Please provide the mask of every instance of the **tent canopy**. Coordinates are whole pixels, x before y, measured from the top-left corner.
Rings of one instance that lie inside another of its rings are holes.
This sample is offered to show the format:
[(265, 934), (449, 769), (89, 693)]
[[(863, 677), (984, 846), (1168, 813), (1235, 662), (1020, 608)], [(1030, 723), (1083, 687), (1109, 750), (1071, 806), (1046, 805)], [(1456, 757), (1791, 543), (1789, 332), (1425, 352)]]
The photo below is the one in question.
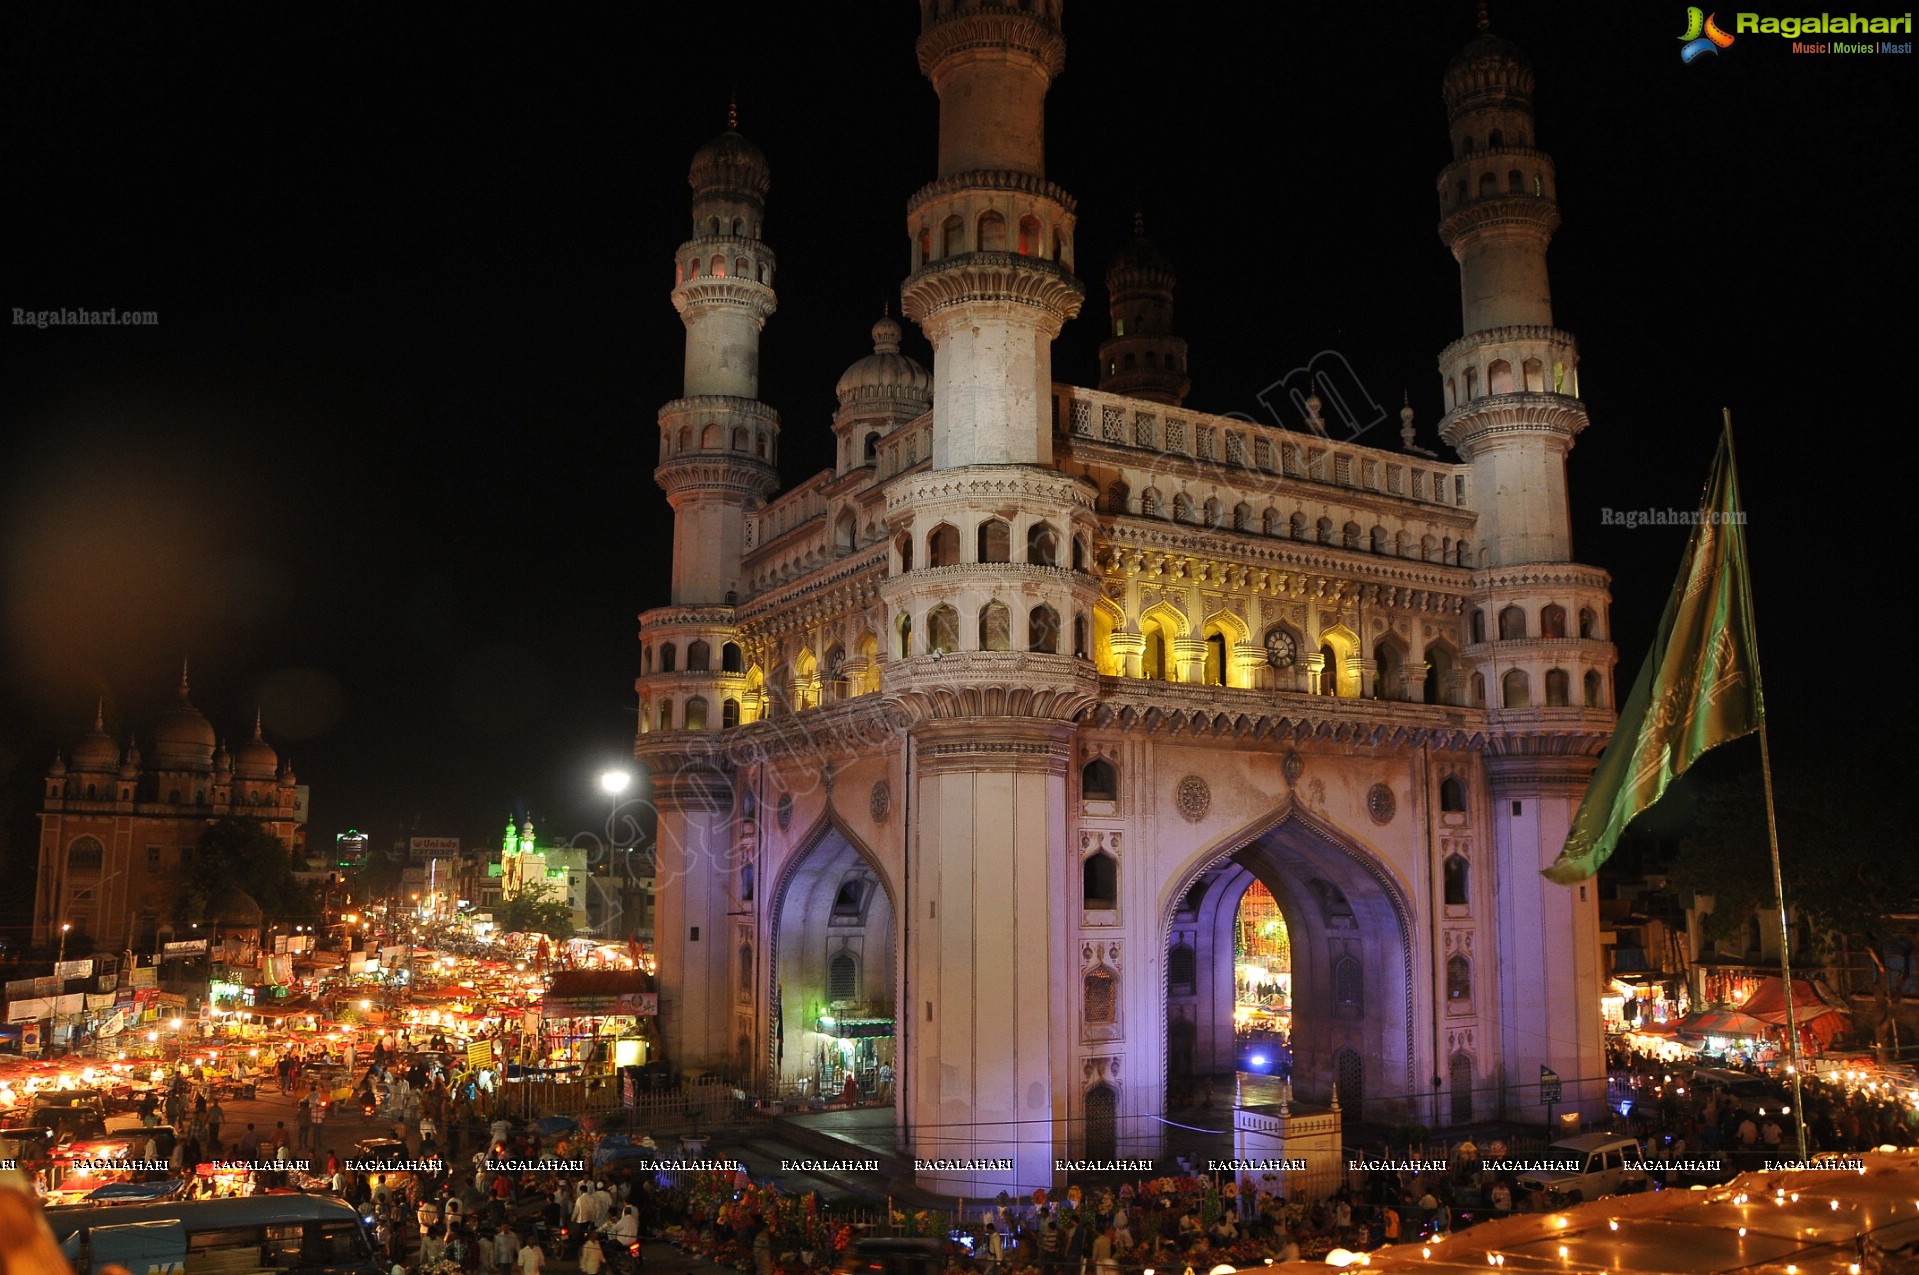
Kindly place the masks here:
[[(1849, 1014), (1850, 1010), (1839, 997), (1810, 980), (1794, 979), (1792, 983), (1792, 998), (1795, 1017), (1802, 1024), (1830, 1014)], [(1760, 984), (1740, 1008), (1741, 1012), (1775, 1025), (1784, 1025), (1788, 1022), (1783, 979), (1771, 977)]]

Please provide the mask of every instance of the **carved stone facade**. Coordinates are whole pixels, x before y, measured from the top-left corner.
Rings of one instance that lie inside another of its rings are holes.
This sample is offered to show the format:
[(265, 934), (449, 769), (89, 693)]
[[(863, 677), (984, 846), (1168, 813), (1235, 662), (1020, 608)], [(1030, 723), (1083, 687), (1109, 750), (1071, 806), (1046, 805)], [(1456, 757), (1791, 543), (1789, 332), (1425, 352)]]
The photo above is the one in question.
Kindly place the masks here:
[[(738, 531), (712, 578), (739, 582), (643, 615), (639, 739), (660, 809), (661, 1026), (675, 1067), (719, 1068), (738, 1058), (738, 1006), (752, 1006), (747, 1082), (793, 1090), (817, 1070), (833, 960), (857, 962), (863, 1010), (893, 1033), (897, 1135), (920, 1159), (1009, 1157), (1010, 1172), (922, 1174), (921, 1186), (969, 1198), (1055, 1185), (1052, 1159), (1071, 1153), (1157, 1154), (1171, 1082), (1232, 1072), (1234, 908), (1254, 880), (1273, 893), (1292, 934), (1295, 1084), (1301, 1103), (1343, 1102), (1365, 1121), (1443, 1125), (1456, 1113), (1534, 1118), (1538, 1066), (1575, 1078), (1601, 1075), (1596, 899), (1541, 881), (1613, 722), (1607, 577), (1570, 560), (1563, 469), (1583, 415), (1572, 338), (1552, 327), (1542, 265), (1555, 181), (1529, 139), (1511, 161), (1540, 182), (1479, 194), (1490, 128), (1530, 137), (1530, 66), (1513, 46), (1484, 33), (1458, 56), (1444, 80), (1457, 160), (1442, 176), (1443, 233), (1461, 262), (1467, 327), (1440, 359), (1457, 462), (1326, 438), (1315, 392), (1296, 431), (1186, 409), (1185, 342), (1128, 308), (1170, 299), (1170, 262), (1134, 246), (1099, 391), (1053, 381), (1050, 340), (1078, 308), (1072, 198), (1044, 179), (1042, 101), (1061, 48), (1059, 3), (928, 2), (918, 54), (942, 97), (939, 174), (910, 200), (903, 309), (935, 346), (931, 373), (901, 354), (890, 318), (839, 384), (839, 465), (773, 499), (760, 495), (759, 429), (776, 442), (776, 417), (736, 392), (725, 406), (745, 445), (717, 433), (701, 500), (731, 500)], [(689, 489), (676, 403), (659, 473), (678, 511)], [(1598, 1110), (1604, 1086), (1569, 1086), (1564, 1104)], [(729, 162), (754, 175), (757, 154), (722, 139)]]

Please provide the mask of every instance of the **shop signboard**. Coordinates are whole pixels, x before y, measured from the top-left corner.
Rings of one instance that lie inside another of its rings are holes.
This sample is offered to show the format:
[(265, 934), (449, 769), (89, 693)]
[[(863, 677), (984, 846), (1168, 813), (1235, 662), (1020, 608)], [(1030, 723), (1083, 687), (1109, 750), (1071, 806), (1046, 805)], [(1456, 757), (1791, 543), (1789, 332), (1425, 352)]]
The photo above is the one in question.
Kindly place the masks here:
[(38, 1020), (26, 1022), (23, 1026), (21, 1040), (23, 1054), (32, 1055), (39, 1055), (42, 1051), (42, 1045), (41, 1026)]
[(90, 958), (57, 962), (54, 969), (54, 978), (60, 981), (90, 977), (93, 973), (94, 961)]

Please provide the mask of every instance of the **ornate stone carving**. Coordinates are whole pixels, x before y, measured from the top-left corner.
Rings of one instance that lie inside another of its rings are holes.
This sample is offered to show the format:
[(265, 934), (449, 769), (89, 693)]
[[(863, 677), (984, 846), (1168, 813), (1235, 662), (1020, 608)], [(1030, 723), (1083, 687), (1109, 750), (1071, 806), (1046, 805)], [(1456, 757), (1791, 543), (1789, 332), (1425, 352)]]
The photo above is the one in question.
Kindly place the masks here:
[(794, 803), (791, 793), (781, 793), (776, 806), (776, 821), (782, 833), (788, 829), (792, 820)]
[(1303, 771), (1304, 762), (1296, 750), (1288, 750), (1282, 762), (1282, 772), (1289, 786), (1295, 784)]
[(1366, 802), (1368, 814), (1376, 824), (1385, 825), (1392, 821), (1396, 812), (1396, 800), (1392, 788), (1387, 784), (1382, 782), (1372, 785), (1367, 794)]
[(1176, 804), (1182, 816), (1192, 822), (1197, 822), (1205, 816), (1210, 806), (1210, 789), (1205, 779), (1198, 775), (1187, 775), (1178, 781), (1175, 792)]
[(884, 823), (890, 811), (892, 795), (889, 781), (882, 779), (873, 784), (869, 799), (869, 811), (874, 821)]

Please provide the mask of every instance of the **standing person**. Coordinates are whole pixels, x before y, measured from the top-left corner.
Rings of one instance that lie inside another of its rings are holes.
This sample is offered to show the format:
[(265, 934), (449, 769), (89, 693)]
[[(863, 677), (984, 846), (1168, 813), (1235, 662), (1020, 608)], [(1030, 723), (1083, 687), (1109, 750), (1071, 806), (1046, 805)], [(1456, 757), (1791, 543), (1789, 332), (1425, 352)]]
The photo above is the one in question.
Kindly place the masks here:
[(1094, 1275), (1118, 1275), (1118, 1265), (1115, 1253), (1115, 1226), (1109, 1221), (1094, 1241), (1092, 1249), (1092, 1259)]
[(596, 1235), (589, 1234), (585, 1240), (578, 1255), (578, 1265), (581, 1275), (598, 1275), (604, 1264), (604, 1252)]
[(520, 1275), (541, 1275), (545, 1262), (545, 1255), (539, 1242), (535, 1239), (529, 1238), (528, 1242), (519, 1249), (517, 1259)]

